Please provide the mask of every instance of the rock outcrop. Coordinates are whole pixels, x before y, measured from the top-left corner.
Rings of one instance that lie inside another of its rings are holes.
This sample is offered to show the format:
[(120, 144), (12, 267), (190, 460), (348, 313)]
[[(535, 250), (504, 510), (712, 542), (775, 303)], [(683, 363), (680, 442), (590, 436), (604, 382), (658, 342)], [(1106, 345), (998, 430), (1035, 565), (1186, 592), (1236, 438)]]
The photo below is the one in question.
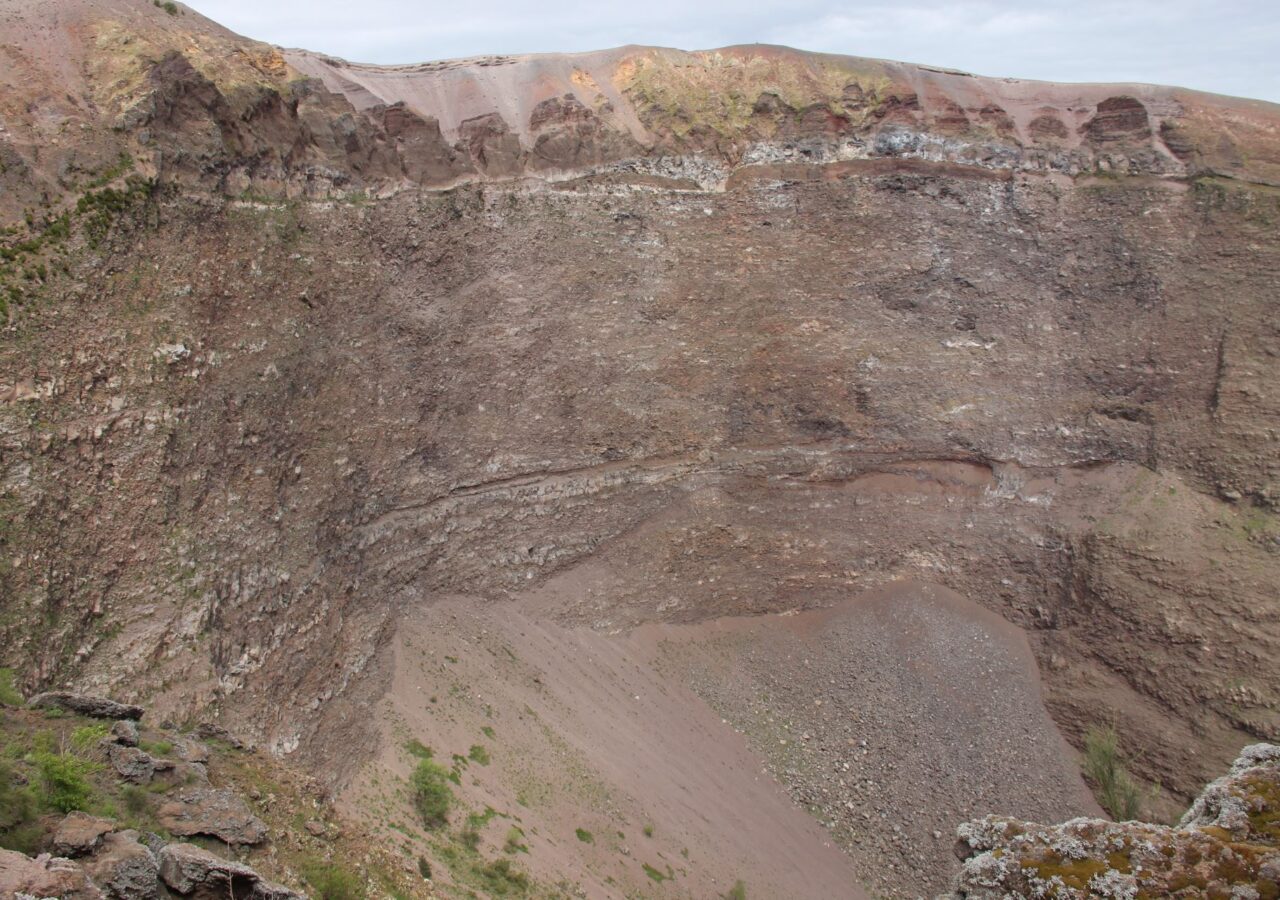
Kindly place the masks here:
[(121, 703), (107, 698), (58, 691), (41, 693), (31, 697), (27, 704), (36, 708), (58, 708), (96, 718), (120, 720), (140, 720), (145, 712), (144, 708), (137, 705)]
[(197, 900), (218, 900), (230, 896), (252, 900), (305, 900), (303, 896), (287, 888), (264, 880), (250, 867), (223, 859), (195, 845), (183, 843), (168, 844), (159, 852), (159, 875), (167, 886), (179, 895)]
[(955, 882), (953, 897), (971, 900), (999, 900), (1010, 897), (1106, 897), (1127, 900), (1137, 897), (1223, 897), (1267, 900), (1280, 896), (1280, 746), (1259, 743), (1245, 748), (1228, 773), (1208, 786), (1175, 828), (1136, 822), (1118, 823), (1094, 819), (1077, 819), (1052, 827), (992, 816), (959, 826), (957, 852), (965, 861)]

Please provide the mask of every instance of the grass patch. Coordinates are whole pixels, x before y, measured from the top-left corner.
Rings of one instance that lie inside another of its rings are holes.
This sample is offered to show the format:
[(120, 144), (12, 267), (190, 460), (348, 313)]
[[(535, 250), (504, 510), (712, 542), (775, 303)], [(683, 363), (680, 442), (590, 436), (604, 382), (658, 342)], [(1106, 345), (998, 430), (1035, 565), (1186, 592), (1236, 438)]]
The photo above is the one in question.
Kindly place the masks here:
[(425, 826), (430, 829), (437, 828), (447, 823), (448, 814), (453, 801), (452, 791), (448, 784), (450, 773), (441, 766), (428, 759), (421, 759), (413, 772), (410, 780), (413, 796), (413, 804)]
[(746, 900), (747, 895), (744, 881), (738, 879), (732, 887), (724, 896), (725, 900)]
[(362, 879), (356, 874), (337, 863), (312, 859), (304, 863), (302, 867), (303, 876), (312, 890), (312, 897), (316, 900), (366, 900), (367, 891)]
[(489, 765), (491, 761), (489, 753), (483, 745), (476, 744), (471, 746), (469, 750), (468, 757), (470, 760), (476, 762), (481, 765)]
[(594, 835), (588, 830), (580, 827), (575, 830), (575, 833), (579, 841), (588, 844), (594, 844)]
[(419, 759), (427, 760), (432, 759), (434, 754), (431, 748), (423, 744), (420, 740), (414, 738), (407, 741), (404, 746), (405, 750), (412, 756)]
[(505, 852), (513, 854), (522, 852), (529, 853), (529, 848), (523, 841), (525, 834), (521, 828), (513, 825), (508, 831), (505, 839), (504, 846)]
[(642, 863), (642, 869), (648, 877), (656, 883), (661, 883), (674, 877), (673, 870), (669, 867), (665, 873), (658, 869), (647, 863)]

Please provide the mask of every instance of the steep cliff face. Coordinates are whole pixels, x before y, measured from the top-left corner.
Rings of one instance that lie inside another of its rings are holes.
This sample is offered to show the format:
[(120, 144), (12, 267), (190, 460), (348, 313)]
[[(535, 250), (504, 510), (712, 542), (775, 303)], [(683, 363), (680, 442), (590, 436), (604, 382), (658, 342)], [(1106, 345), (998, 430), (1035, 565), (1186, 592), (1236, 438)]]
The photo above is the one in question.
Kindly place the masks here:
[[(146, 701), (162, 715), (213, 717), (347, 785), (386, 732), (378, 714), (406, 617), (447, 597), (601, 631), (828, 607), (897, 579), (929, 580), (960, 592), (1026, 630), (1043, 673), (1045, 704), (1070, 740), (1098, 720), (1116, 720), (1142, 776), (1163, 783), (1169, 807), (1189, 797), (1247, 741), (1278, 738), (1277, 469), (1280, 111), (1266, 104), (1158, 87), (1044, 85), (758, 46), (699, 53), (633, 48), (569, 57), (494, 58), (381, 69), (268, 47), (233, 35), (181, 7), (174, 15), (146, 0), (80, 0), (37, 7), (5, 0), (0, 209), (12, 225), (3, 254), (0, 437), (4, 514), (0, 653), (30, 689), (67, 683)], [(881, 890), (908, 893), (942, 885), (950, 873), (904, 854)], [(823, 817), (855, 857), (869, 802), (863, 794)], [(778, 771), (799, 793), (811, 775), (791, 765)], [(742, 728), (774, 711), (744, 704)], [(814, 678), (792, 659), (794, 684)]]

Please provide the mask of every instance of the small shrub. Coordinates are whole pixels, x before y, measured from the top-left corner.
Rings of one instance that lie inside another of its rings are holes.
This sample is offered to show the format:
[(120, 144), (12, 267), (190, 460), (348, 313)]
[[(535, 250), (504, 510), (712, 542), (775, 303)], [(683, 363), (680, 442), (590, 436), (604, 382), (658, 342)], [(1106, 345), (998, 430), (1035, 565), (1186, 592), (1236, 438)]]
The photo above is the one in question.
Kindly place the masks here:
[(425, 856), (419, 855), (417, 862), (418, 870), (422, 878), (428, 880), (432, 879), (432, 869), (429, 861)]
[(745, 883), (741, 880), (737, 880), (731, 889), (725, 895), (725, 900), (746, 900), (746, 890)]
[(423, 744), (420, 740), (413, 738), (405, 743), (405, 750), (412, 756), (419, 759), (429, 759), (433, 758), (433, 750), (429, 747)]
[(643, 832), (646, 837), (652, 838), (654, 833), (654, 826), (650, 824), (643, 826)]
[(446, 823), (453, 796), (448, 783), (450, 773), (441, 766), (428, 759), (422, 759), (418, 764), (411, 776), (411, 784), (414, 805), (425, 826), (430, 829), (438, 828)]
[(517, 826), (512, 826), (508, 831), (505, 839), (504, 848), (507, 853), (513, 853), (521, 852), (528, 853), (528, 847), (522, 842), (525, 835), (522, 829)]
[(499, 859), (478, 868), (477, 873), (483, 881), (486, 889), (491, 896), (505, 896), (509, 894), (519, 894), (527, 892), (529, 885), (528, 876), (513, 867), (507, 859)]
[(37, 819), (36, 803), (29, 789), (17, 783), (15, 774), (8, 764), (0, 761), (0, 848), (17, 851), (33, 855), (42, 835)]
[(594, 836), (589, 830), (579, 827), (575, 832), (578, 840), (584, 843), (590, 844), (594, 844)]
[(91, 762), (74, 755), (42, 752), (35, 756), (41, 784), (43, 802), (48, 806), (62, 813), (87, 809), (92, 794), (92, 786), (87, 777), (98, 767)]
[(647, 863), (642, 863), (642, 868), (646, 875), (656, 883), (660, 883), (671, 878), (673, 874), (669, 868), (666, 874)]
[(327, 862), (313, 860), (304, 864), (302, 871), (304, 877), (312, 889), (312, 896), (318, 900), (365, 900), (367, 893), (365, 886), (358, 876), (335, 862)]
[(145, 813), (150, 808), (150, 793), (145, 789), (136, 785), (126, 785), (122, 792), (122, 797), (126, 811), (136, 817)]
[(470, 747), (468, 755), (469, 759), (482, 765), (489, 765), (491, 758), (486, 748), (482, 745), (477, 744)]
[(1091, 726), (1086, 732), (1083, 770), (1086, 777), (1095, 787), (1099, 802), (1116, 821), (1126, 821), (1136, 819), (1140, 813), (1143, 798), (1141, 789), (1129, 774), (1120, 758), (1117, 734), (1113, 726), (1095, 726)]
[(480, 843), (481, 837), (479, 830), (471, 824), (469, 824), (458, 832), (458, 839), (461, 844), (469, 850), (474, 851), (478, 849)]
[(16, 676), (13, 670), (9, 668), (0, 668), (0, 705), (16, 707), (24, 705), (24, 699), (16, 684)]

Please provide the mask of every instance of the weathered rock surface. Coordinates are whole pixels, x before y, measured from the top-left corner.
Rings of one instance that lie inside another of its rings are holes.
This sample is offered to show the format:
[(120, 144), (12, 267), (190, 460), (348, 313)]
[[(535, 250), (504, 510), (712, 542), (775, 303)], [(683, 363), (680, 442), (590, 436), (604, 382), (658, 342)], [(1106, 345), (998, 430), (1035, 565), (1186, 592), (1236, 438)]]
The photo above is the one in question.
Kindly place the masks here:
[(139, 842), (137, 832), (123, 831), (106, 834), (99, 849), (83, 864), (89, 875), (106, 896), (115, 900), (152, 900), (162, 896), (158, 863), (151, 850)]
[(120, 720), (112, 724), (110, 735), (114, 741), (124, 746), (137, 747), (139, 737), (137, 723), (131, 720)]
[(134, 784), (146, 784), (151, 780), (157, 768), (157, 762), (152, 756), (136, 746), (125, 744), (108, 743), (106, 748), (109, 762), (120, 777)]
[(61, 900), (100, 900), (104, 895), (88, 877), (82, 867), (71, 860), (42, 854), (34, 859), (13, 851), (0, 849), (0, 898), (57, 898)]
[(68, 814), (59, 824), (52, 837), (52, 849), (56, 855), (70, 857), (84, 856), (93, 853), (98, 847), (103, 837), (117, 828), (112, 820), (100, 818), (80, 811), (75, 811)]
[(28, 705), (39, 708), (59, 708), (91, 717), (121, 720), (140, 720), (146, 711), (140, 706), (120, 703), (106, 698), (65, 692), (44, 692), (36, 695), (28, 701)]
[(965, 861), (955, 882), (954, 897), (981, 900), (1014, 897), (1110, 898), (1167, 897), (1275, 898), (1280, 895), (1280, 746), (1260, 744), (1245, 748), (1228, 773), (1207, 787), (1176, 828), (1137, 822), (1117, 823), (1094, 819), (1078, 819), (1051, 827), (991, 816), (959, 826), (957, 852)]
[(182, 836), (205, 835), (216, 837), (230, 844), (256, 845), (267, 838), (267, 829), (264, 823), (252, 813), (244, 800), (232, 790), (204, 787), (181, 789), (175, 796), (161, 804), (157, 812), (160, 822), (174, 834)]
[(168, 887), (180, 895), (192, 897), (196, 900), (219, 900), (231, 896), (256, 900), (305, 900), (303, 896), (287, 888), (267, 882), (248, 866), (221, 858), (192, 844), (176, 843), (165, 846), (160, 852), (160, 877)]

